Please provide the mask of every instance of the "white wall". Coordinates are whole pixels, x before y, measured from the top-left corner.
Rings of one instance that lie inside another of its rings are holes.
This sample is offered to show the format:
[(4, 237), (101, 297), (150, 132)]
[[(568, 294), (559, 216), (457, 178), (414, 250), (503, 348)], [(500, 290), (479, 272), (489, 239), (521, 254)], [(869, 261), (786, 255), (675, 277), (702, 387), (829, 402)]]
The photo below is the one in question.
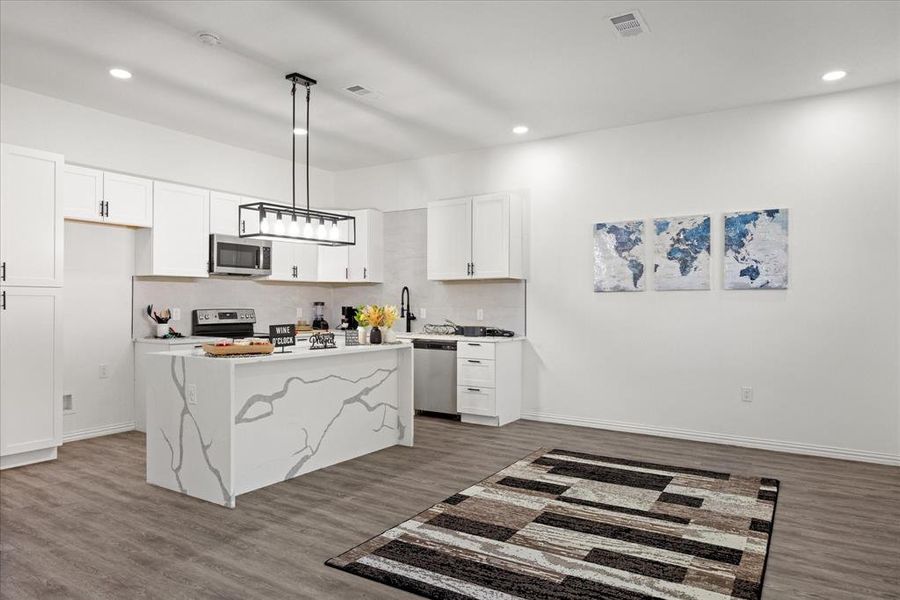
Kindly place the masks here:
[[(61, 153), (68, 162), (278, 201), (290, 202), (290, 161), (229, 145), (5, 85), (0, 85), (0, 138), (4, 142)], [(310, 171), (311, 200), (313, 205), (325, 207), (333, 205), (333, 173), (312, 167)], [(297, 164), (298, 201), (304, 200), (304, 165)]]
[[(534, 418), (895, 462), (898, 455), (898, 305), (898, 85), (811, 98), (338, 173), (335, 183), (335, 203), (344, 206), (373, 206), (386, 210), (417, 208), (436, 198), (508, 189), (528, 189), (531, 198), (530, 273), (528, 285), (528, 333), (532, 350), (528, 356), (525, 409)], [(598, 294), (592, 292), (591, 224), (600, 221), (705, 213), (713, 214), (713, 291)], [(721, 289), (721, 214), (730, 210), (790, 207), (790, 290), (725, 291)], [(755, 389), (754, 403), (741, 403), (739, 389), (748, 385)]]
[[(134, 269), (134, 231), (128, 228), (67, 221), (65, 225), (65, 255), (63, 301), (63, 319), (64, 393), (73, 395), (74, 412), (64, 414), (64, 433), (67, 439), (92, 434), (131, 428), (134, 420), (133, 403), (133, 362), (131, 328), (131, 288)], [(108, 365), (109, 378), (100, 379), (100, 364)]]

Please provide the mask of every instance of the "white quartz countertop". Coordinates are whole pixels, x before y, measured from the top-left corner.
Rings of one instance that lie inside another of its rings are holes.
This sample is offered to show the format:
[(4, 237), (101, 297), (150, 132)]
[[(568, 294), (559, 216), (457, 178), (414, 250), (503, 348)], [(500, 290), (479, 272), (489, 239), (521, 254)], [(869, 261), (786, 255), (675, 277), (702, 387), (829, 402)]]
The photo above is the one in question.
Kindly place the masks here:
[(219, 338), (209, 337), (201, 337), (187, 336), (189, 337), (171, 338), (163, 338), (147, 337), (137, 338), (133, 341), (136, 343), (140, 343), (160, 345), (199, 345)]
[(232, 362), (236, 364), (245, 364), (315, 358), (397, 350), (411, 349), (412, 345), (408, 342), (400, 342), (393, 344), (346, 346), (338, 345), (338, 348), (312, 350), (306, 344), (285, 348), (284, 352), (277, 351), (271, 354), (235, 356), (215, 357), (209, 356), (201, 349), (162, 351), (154, 355), (185, 357), (198, 360), (206, 360), (224, 362)]
[(526, 336), (502, 337), (488, 336), (478, 337), (454, 335), (447, 335), (420, 333), (405, 333), (396, 333), (398, 339), (419, 340), (449, 341), (481, 343), (502, 343), (517, 342), (525, 340)]

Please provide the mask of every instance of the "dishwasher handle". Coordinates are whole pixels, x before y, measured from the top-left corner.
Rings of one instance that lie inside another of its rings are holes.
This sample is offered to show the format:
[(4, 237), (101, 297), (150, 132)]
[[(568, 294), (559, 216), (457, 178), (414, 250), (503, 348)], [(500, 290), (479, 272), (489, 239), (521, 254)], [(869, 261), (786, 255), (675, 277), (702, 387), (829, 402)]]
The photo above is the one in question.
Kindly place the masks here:
[(429, 340), (413, 339), (413, 345), (414, 349), (435, 350), (440, 350), (456, 352), (457, 350), (457, 342), (453, 341), (443, 341)]

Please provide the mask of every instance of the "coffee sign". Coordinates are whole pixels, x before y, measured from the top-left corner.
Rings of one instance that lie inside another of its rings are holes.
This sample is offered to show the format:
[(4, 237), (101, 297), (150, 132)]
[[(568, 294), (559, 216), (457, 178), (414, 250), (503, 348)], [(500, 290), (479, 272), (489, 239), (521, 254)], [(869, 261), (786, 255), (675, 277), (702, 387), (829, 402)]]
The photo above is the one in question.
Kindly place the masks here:
[(278, 324), (269, 326), (269, 337), (272, 344), (277, 348), (282, 348), (296, 345), (296, 328), (295, 324)]

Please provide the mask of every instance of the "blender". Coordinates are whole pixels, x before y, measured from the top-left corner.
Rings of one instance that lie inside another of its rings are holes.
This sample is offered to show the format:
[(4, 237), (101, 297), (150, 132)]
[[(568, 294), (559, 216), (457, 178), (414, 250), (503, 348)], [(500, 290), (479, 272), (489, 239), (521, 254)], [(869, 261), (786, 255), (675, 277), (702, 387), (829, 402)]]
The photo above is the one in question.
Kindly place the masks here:
[(321, 301), (313, 302), (313, 315), (312, 328), (315, 330), (329, 330), (329, 325), (325, 317), (325, 303)]

